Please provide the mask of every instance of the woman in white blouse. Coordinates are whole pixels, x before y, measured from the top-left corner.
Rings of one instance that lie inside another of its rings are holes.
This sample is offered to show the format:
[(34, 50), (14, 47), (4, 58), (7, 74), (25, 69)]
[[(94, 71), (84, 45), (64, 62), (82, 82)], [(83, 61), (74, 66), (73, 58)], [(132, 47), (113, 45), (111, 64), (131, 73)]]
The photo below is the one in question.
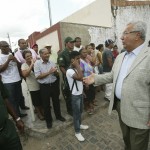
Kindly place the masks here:
[(40, 96), (40, 88), (39, 84), (36, 79), (34, 73), (34, 64), (36, 60), (32, 58), (32, 54), (31, 51), (27, 50), (25, 50), (22, 54), (23, 58), (27, 61), (26, 62), (22, 64), (21, 68), (22, 74), (22, 76), (26, 78), (26, 82), (31, 95), (32, 102), (34, 106), (37, 113), (38, 117), (40, 120), (44, 120), (42, 106), (42, 102)]

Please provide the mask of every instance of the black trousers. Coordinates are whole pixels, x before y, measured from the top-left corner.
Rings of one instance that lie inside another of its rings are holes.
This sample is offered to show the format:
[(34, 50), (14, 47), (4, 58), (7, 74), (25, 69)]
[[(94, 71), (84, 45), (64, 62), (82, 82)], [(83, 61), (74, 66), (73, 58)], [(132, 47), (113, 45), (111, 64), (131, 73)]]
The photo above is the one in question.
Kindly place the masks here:
[(25, 99), (23, 95), (21, 83), (22, 83), (22, 79), (21, 81), (18, 82), (20, 82), (20, 86), (21, 90), (20, 92), (21, 98), (20, 96), (19, 104), (20, 108), (24, 108), (25, 106)]
[(63, 77), (63, 78), (64, 84), (63, 82), (62, 88), (63, 86), (65, 87), (61, 89), (63, 90), (62, 91), (66, 104), (67, 112), (70, 114), (72, 114), (72, 108), (71, 99), (71, 95), (69, 85), (66, 77)]
[(40, 84), (40, 93), (42, 101), (44, 111), (44, 115), (45, 117), (46, 123), (52, 123), (52, 118), (50, 106), (50, 98), (52, 98), (52, 100), (54, 111), (56, 118), (59, 118), (61, 115), (60, 107), (59, 94), (60, 93), (59, 89), (59, 85), (57, 79), (54, 83), (48, 84)]
[(122, 131), (124, 143), (125, 143), (125, 150), (148, 150), (149, 135), (150, 131), (149, 129), (139, 129), (127, 126), (122, 120), (121, 118), (120, 107), (120, 100), (115, 97), (115, 102), (114, 107), (118, 113), (120, 126)]

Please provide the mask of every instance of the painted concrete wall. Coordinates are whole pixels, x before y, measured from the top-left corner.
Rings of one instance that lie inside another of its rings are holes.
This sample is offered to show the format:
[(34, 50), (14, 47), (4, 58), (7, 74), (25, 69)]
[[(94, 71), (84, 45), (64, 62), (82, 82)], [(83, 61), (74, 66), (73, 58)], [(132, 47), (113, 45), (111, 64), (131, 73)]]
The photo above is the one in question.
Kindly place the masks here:
[(83, 24), (97, 26), (110, 27), (112, 26), (111, 15), (111, 1), (109, 0), (97, 0), (95, 1), (89, 5), (85, 7), (73, 14), (66, 18), (61, 21), (64, 22), (80, 24)]
[(126, 24), (132, 21), (136, 21), (140, 20), (146, 22), (147, 24), (147, 37), (145, 43), (146, 41), (146, 45), (150, 39), (150, 27), (149, 29), (150, 23), (150, 18), (149, 20), (150, 12), (150, 7), (149, 5), (146, 5), (142, 6), (135, 6), (119, 7), (117, 11), (117, 15), (115, 19), (112, 15), (111, 17), (113, 25), (111, 28), (107, 28), (101, 27), (92, 26), (73, 24), (63, 24), (62, 27), (62, 39), (67, 36), (69, 35), (73, 37), (74, 37), (78, 36), (82, 38), (82, 44), (85, 45), (91, 43), (91, 42), (96, 44), (94, 45), (103, 44), (104, 44), (105, 40), (109, 38), (115, 41), (115, 44), (117, 44), (119, 48), (119, 52), (123, 48), (121, 38), (120, 40), (123, 31), (125, 28)]
[(122, 43), (120, 39), (120, 38), (125, 27), (127, 23), (131, 22), (132, 21), (139, 21), (137, 20), (143, 21), (147, 23), (147, 35), (146, 42), (147, 44), (150, 39), (150, 18), (149, 20), (150, 14), (150, 6), (148, 5), (144, 5), (146, 6), (133, 6), (123, 7), (119, 7), (117, 11), (116, 23), (116, 27), (115, 32), (116, 33), (118, 46), (119, 46), (121, 50), (122, 46)]
[(50, 59), (54, 62), (57, 62), (57, 53), (59, 50), (60, 49), (59, 44), (58, 34), (57, 30), (53, 32), (48, 34), (48, 35), (45, 36), (36, 41), (37, 45), (38, 43), (39, 49), (40, 51), (40, 49), (45, 47), (45, 45), (48, 45), (46, 44), (52, 45), (52, 49), (51, 47), (52, 51), (52, 53), (50, 57), (52, 58)]
[[(116, 18), (113, 18), (112, 13), (110, 18), (111, 18), (113, 26), (110, 28), (101, 27), (89, 25), (76, 24), (72, 23), (68, 23), (60, 22), (60, 34), (62, 42), (62, 46), (64, 49), (64, 39), (68, 36), (72, 36), (70, 37), (74, 38), (78, 36), (81, 37), (82, 41), (82, 45), (84, 46), (92, 42), (93, 44), (94, 42), (96, 46), (99, 44), (104, 44), (105, 40), (109, 38), (115, 41), (119, 48), (120, 51), (123, 47), (122, 48), (122, 43), (120, 39), (122, 33), (125, 27), (125, 25), (131, 21), (136, 20), (141, 20), (147, 23), (147, 24), (149, 28), (150, 24), (150, 18), (149, 20), (150, 12), (150, 6), (148, 5), (144, 5), (146, 6), (132, 6), (122, 7), (118, 7), (117, 14)], [(53, 55), (55, 62), (57, 56), (56, 54), (59, 49), (58, 35), (57, 31), (55, 31), (42, 38), (40, 38), (37, 42), (39, 45), (39, 47), (44, 47), (44, 44), (51, 44), (54, 56)], [(150, 30), (148, 27), (147, 32), (147, 36), (146, 43), (150, 40)], [(48, 40), (49, 42), (49, 43), (47, 42)]]
[[(93, 26), (83, 25), (67, 23), (62, 23), (60, 24), (61, 28), (61, 37), (63, 40), (64, 42), (64, 39), (68, 36), (72, 37), (73, 38), (77, 37), (81, 37), (83, 47), (84, 46), (90, 43), (91, 43), (91, 42), (96, 44), (96, 46), (101, 43), (105, 43), (103, 42), (108, 38), (112, 38), (114, 41), (114, 33), (112, 28), (106, 28)], [(63, 45), (63, 49), (64, 47), (64, 43), (62, 43)]]

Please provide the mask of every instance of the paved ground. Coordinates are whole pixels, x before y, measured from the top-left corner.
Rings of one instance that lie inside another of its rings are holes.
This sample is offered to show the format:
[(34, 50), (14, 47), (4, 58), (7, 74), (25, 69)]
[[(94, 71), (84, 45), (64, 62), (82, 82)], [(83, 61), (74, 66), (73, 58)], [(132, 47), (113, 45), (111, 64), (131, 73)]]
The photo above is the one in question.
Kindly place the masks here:
[(83, 124), (87, 124), (91, 127), (87, 130), (86, 131), (82, 131), (82, 133), (86, 139), (86, 141), (84, 142), (78, 142), (76, 138), (74, 136), (74, 131), (72, 126), (65, 128), (63, 128), (60, 132), (55, 135), (51, 137), (48, 137), (42, 140), (38, 140), (31, 138), (28, 139), (28, 141), (24, 141), (27, 143), (24, 146), (24, 150), (74, 150), (123, 150), (123, 144), (121, 136), (120, 130), (117, 119), (117, 116), (114, 112), (111, 117), (107, 115), (107, 109), (102, 109), (97, 111), (94, 115), (90, 116), (83, 120)]
[[(55, 117), (53, 117), (53, 128), (49, 130), (46, 128), (45, 123), (44, 121), (40, 121), (36, 118), (34, 122), (31, 121), (31, 117), (26, 118), (25, 122), (27, 123), (29, 128), (30, 128), (27, 132), (30, 136), (27, 135), (21, 136), (21, 140), (23, 145), (24, 150), (123, 150), (124, 145), (123, 142), (119, 125), (117, 113), (114, 111), (110, 117), (107, 112), (108, 110), (108, 102), (106, 102), (103, 98), (104, 93), (102, 92), (98, 92), (96, 98), (98, 102), (98, 106), (96, 106), (96, 109), (94, 114), (92, 115), (88, 115), (85, 111), (83, 114), (83, 124), (87, 124), (90, 128), (86, 131), (82, 131), (82, 133), (86, 140), (84, 142), (80, 142), (76, 139), (74, 135), (74, 131), (72, 123), (72, 119), (66, 112), (66, 108), (63, 100), (61, 100), (61, 107), (63, 116), (68, 120), (64, 123), (55, 120)], [(30, 115), (30, 111), (29, 113), (28, 117)], [(31, 124), (30, 126), (28, 125)]]

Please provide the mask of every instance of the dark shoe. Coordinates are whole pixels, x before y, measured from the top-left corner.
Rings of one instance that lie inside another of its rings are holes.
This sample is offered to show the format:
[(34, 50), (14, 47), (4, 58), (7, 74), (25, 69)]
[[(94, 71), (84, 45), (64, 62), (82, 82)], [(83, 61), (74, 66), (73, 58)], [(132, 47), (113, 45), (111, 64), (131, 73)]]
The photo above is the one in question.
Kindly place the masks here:
[(47, 127), (48, 129), (52, 128), (52, 123), (47, 123)]
[(25, 106), (20, 109), (24, 110), (29, 110), (30, 108), (26, 106)]
[(27, 114), (20, 114), (19, 116), (22, 118), (27, 116)]
[(61, 121), (64, 122), (67, 120), (65, 118), (61, 116), (61, 117), (56, 118), (56, 119)]
[(40, 114), (37, 115), (38, 117), (41, 121), (45, 120), (44, 116), (43, 116)]

